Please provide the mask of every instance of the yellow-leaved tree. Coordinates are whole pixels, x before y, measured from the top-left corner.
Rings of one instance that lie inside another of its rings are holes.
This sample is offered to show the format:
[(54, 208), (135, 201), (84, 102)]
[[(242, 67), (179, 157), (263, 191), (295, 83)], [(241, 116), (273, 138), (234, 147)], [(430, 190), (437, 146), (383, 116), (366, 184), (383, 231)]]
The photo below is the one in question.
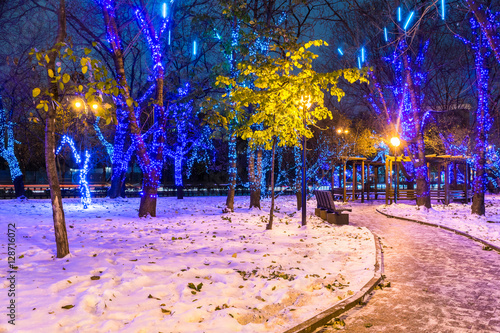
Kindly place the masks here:
[[(238, 64), (238, 74), (235, 78), (219, 76), (215, 85), (222, 87), (230, 87), (229, 94), (221, 95), (230, 112), (223, 114), (217, 114), (215, 118), (219, 123), (226, 124), (236, 118), (240, 124), (236, 134), (245, 139), (249, 139), (249, 145), (262, 145), (268, 150), (272, 149), (271, 190), (271, 207), (270, 216), (266, 229), (272, 229), (274, 205), (274, 157), (276, 145), (283, 146), (298, 146), (303, 138), (310, 138), (314, 135), (309, 127), (326, 118), (332, 116), (330, 111), (324, 105), (324, 94), (328, 93), (341, 99), (346, 93), (337, 85), (342, 77), (349, 83), (359, 82), (368, 82), (366, 76), (366, 69), (343, 69), (328, 73), (317, 73), (312, 66), (313, 60), (319, 56), (311, 51), (311, 47), (327, 46), (326, 42), (319, 40), (300, 44), (290, 43), (279, 46), (270, 46), (269, 56), (257, 56)], [(254, 111), (250, 114), (246, 111), (251, 104)], [(279, 57), (271, 56), (280, 53)]]

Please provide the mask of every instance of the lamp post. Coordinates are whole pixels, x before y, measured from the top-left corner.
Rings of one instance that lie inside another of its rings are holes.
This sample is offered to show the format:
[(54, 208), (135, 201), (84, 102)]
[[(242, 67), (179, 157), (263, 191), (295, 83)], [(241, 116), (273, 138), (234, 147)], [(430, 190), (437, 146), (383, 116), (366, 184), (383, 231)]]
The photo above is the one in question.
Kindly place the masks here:
[[(305, 226), (307, 224), (306, 217), (306, 138), (303, 134), (302, 141), (302, 196), (301, 200), (302, 216), (302, 226)], [(301, 97), (301, 101), (303, 112), (303, 121), (304, 129), (306, 126), (306, 113), (311, 106), (310, 97)]]
[(398, 184), (399, 170), (397, 162), (397, 148), (400, 144), (401, 142), (399, 138), (397, 137), (392, 137), (390, 141), (391, 144), (394, 148), (394, 153), (396, 168), (396, 179), (394, 195), (394, 203), (397, 203), (397, 198)]

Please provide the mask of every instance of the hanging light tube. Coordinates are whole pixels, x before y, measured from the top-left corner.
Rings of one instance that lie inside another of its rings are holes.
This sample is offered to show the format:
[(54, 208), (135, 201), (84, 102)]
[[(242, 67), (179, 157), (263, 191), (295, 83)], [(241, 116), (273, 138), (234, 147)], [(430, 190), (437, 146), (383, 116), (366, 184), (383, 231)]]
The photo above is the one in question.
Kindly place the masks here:
[(410, 15), (407, 20), (404, 26), (404, 30), (406, 31), (409, 24), (414, 14), (413, 10), (410, 14)]
[(167, 16), (167, 4), (165, 3), (163, 3), (162, 8), (162, 14), (163, 18), (166, 18)]

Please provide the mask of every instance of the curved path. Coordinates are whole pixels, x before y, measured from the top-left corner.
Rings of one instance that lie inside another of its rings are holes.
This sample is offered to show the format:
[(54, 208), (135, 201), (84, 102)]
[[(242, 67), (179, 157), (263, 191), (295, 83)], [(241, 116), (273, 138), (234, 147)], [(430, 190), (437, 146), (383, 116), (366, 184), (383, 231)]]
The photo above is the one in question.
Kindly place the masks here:
[[(361, 205), (356, 204), (350, 217), (350, 225), (366, 226), (380, 237), (383, 251), (386, 280), (391, 282), (391, 287), (376, 291), (365, 306), (358, 306), (341, 317), (345, 322), (345, 332), (500, 332), (500, 255), (493, 251), (484, 251), (481, 245), (467, 238), (441, 229), (401, 220), (387, 218), (375, 211), (376, 205), (365, 204)], [(327, 326), (315, 332), (339, 332)]]

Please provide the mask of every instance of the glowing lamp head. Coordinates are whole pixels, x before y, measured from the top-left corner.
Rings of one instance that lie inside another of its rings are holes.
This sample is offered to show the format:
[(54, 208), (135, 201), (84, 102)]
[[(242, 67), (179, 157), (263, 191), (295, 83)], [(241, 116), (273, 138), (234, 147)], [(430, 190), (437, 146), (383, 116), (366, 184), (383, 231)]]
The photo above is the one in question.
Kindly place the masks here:
[(401, 142), (399, 138), (397, 137), (392, 137), (390, 141), (392, 146), (397, 147), (399, 146)]
[(338, 134), (341, 134), (342, 133), (342, 129), (339, 128), (337, 131)]
[(92, 106), (93, 109), (96, 110), (97, 110), (98, 106), (98, 104), (94, 103)]
[(78, 101), (74, 103), (74, 104), (76, 108), (80, 108), (82, 106), (81, 102)]
[(344, 132), (346, 134), (350, 133), (348, 132), (350, 131), (346, 129)]
[(312, 105), (310, 96), (305, 95), (307, 96), (302, 96), (301, 99), (301, 104), (306, 106), (308, 110), (311, 106)]

